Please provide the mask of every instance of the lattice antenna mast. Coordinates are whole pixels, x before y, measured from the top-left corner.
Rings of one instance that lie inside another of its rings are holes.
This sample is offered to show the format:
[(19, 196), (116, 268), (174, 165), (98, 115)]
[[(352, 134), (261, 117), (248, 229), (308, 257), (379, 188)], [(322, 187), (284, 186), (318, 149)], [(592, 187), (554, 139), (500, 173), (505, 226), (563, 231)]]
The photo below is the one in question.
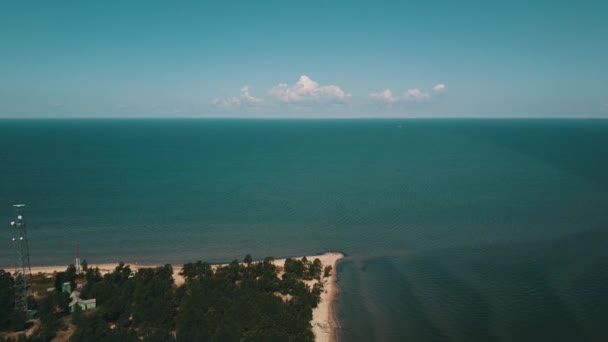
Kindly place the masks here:
[(27, 232), (24, 214), (25, 204), (17, 204), (13, 206), (15, 209), (15, 219), (10, 223), (12, 230), (13, 236), (12, 240), (14, 245), (16, 257), (16, 263), (14, 276), (15, 280), (15, 305), (17, 310), (27, 312), (28, 308), (28, 298), (31, 290), (30, 285), (31, 271), (29, 249), (27, 236)]

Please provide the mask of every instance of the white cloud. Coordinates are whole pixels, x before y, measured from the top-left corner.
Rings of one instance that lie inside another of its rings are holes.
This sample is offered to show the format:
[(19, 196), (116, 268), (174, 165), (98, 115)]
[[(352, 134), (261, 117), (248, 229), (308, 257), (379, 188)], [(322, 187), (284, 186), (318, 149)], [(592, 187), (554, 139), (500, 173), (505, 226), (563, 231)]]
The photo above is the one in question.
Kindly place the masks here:
[(414, 101), (430, 100), (430, 94), (428, 93), (423, 92), (419, 89), (417, 88), (413, 88), (415, 89), (410, 89), (405, 92), (404, 97), (405, 100)]
[(260, 98), (257, 98), (250, 95), (249, 88), (246, 86), (241, 89), (241, 101), (251, 105), (258, 104), (264, 101)]
[(438, 84), (433, 87), (433, 90), (436, 92), (444, 92), (446, 88), (445, 84), (441, 83)]
[(370, 97), (375, 100), (386, 103), (387, 105), (391, 105), (399, 100), (398, 98), (393, 96), (392, 91), (389, 89), (385, 89), (384, 91), (377, 93), (372, 93), (371, 92)]
[(228, 98), (217, 98), (213, 99), (212, 103), (214, 106), (223, 107), (229, 107), (236, 106), (240, 105), (240, 101), (241, 100), (236, 97), (232, 97)]
[[(211, 103), (216, 106), (227, 108), (242, 107), (246, 106), (251, 107), (263, 104), (270, 106), (277, 103), (290, 104), (321, 104), (344, 103), (353, 96), (336, 85), (322, 85), (305, 75), (301, 75), (295, 84), (279, 84), (269, 89), (263, 98), (252, 96), (248, 86), (241, 88), (240, 95), (236, 96), (220, 98), (215, 98)], [(369, 98), (373, 101), (382, 103), (388, 107), (401, 102), (413, 102), (417, 101), (422, 102), (429, 101), (433, 98), (446, 90), (446, 85), (442, 83), (438, 83), (430, 90), (424, 91), (418, 88), (412, 88), (407, 90), (400, 96), (396, 95), (388, 88), (382, 91), (369, 94)]]
[(243, 105), (248, 106), (253, 106), (262, 103), (263, 99), (255, 97), (251, 95), (247, 86), (241, 88), (241, 92), (240, 96), (236, 97), (220, 98), (216, 98), (212, 101), (213, 105), (221, 107), (234, 107)]
[(340, 88), (339, 86), (333, 85), (322, 86), (305, 75), (302, 75), (294, 85), (290, 86), (287, 84), (279, 84), (268, 91), (268, 95), (276, 99), (281, 102), (288, 103), (321, 102), (342, 102), (352, 96)]
[[(427, 101), (431, 99), (431, 94), (423, 91), (418, 88), (412, 88), (405, 91), (403, 95), (399, 97), (393, 95), (392, 91), (389, 89), (385, 89), (384, 91), (376, 93), (371, 93), (370, 96), (373, 100), (385, 103), (388, 106), (403, 101)], [(437, 84), (433, 89), (437, 92), (442, 92), (445, 88), (445, 84)]]

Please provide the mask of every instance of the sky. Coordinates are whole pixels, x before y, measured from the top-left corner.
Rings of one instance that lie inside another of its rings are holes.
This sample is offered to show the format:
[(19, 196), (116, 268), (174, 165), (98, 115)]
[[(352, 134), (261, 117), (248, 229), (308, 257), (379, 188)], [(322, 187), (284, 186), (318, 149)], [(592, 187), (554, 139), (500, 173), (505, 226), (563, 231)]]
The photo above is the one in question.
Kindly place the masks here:
[(608, 1), (313, 1), (0, 1), (0, 118), (191, 117), (254, 118), (529, 117), (608, 117)]

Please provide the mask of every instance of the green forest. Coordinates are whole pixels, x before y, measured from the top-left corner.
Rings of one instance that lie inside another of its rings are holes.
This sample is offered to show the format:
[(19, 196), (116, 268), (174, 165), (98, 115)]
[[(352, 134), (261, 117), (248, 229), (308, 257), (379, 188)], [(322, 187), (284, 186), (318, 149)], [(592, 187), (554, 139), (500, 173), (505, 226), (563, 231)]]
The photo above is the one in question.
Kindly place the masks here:
[[(15, 310), (15, 282), (10, 273), (0, 270), (0, 332), (0, 341), (49, 341), (61, 334), (73, 342), (99, 341), (315, 341), (311, 327), (312, 309), (318, 305), (323, 287), (321, 278), (330, 276), (331, 265), (323, 269), (320, 260), (287, 259), (283, 267), (276, 266), (272, 257), (254, 263), (248, 254), (241, 264), (236, 260), (225, 266), (215, 266), (201, 261), (185, 264), (180, 274), (184, 277), (184, 285), (177, 287), (174, 282), (172, 265), (153, 268), (142, 268), (135, 272), (127, 265), (120, 263), (112, 272), (102, 275), (98, 268), (89, 268), (84, 262), (82, 271), (79, 275), (73, 265), (49, 278), (40, 274), (32, 277), (32, 292), (36, 294), (29, 299), (28, 307), (36, 311), (35, 319), (26, 321), (25, 314)], [(80, 283), (80, 299), (96, 298), (97, 308), (84, 311), (77, 305), (71, 313), (69, 293), (62, 292), (62, 284), (68, 281), (73, 289)], [(308, 286), (303, 280), (313, 280), (313, 286)], [(28, 335), (15, 333), (28, 329)], [(50, 285), (54, 290), (43, 290)]]

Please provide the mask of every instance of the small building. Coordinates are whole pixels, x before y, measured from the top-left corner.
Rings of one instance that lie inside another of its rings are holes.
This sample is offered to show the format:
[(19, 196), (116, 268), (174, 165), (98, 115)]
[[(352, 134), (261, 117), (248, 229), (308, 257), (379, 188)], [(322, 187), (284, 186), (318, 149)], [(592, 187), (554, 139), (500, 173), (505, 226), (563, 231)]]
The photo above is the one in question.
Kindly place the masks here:
[(70, 295), (71, 301), (69, 305), (71, 312), (75, 311), (76, 306), (80, 307), (82, 311), (84, 311), (92, 309), (96, 307), (96, 300), (95, 298), (86, 300), (80, 299), (80, 293), (77, 291), (73, 291)]
[(75, 307), (78, 306), (80, 307), (82, 311), (90, 310), (91, 309), (96, 308), (96, 300), (94, 297), (93, 299), (83, 300), (79, 300), (76, 304), (71, 306), (70, 308), (72, 313), (73, 312), (75, 311)]
[(68, 293), (68, 294), (72, 293), (72, 288), (70, 282), (66, 282), (62, 284), (62, 292), (64, 293)]

